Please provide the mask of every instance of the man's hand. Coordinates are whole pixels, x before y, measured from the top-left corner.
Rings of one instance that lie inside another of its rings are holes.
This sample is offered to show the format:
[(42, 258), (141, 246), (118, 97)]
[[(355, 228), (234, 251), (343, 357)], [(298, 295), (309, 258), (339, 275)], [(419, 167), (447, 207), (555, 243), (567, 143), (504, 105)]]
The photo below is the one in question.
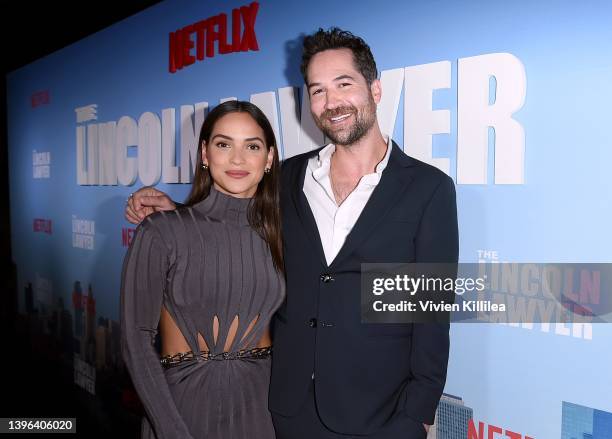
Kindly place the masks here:
[(424, 424), (423, 425), (425, 429), (426, 432), (428, 433), (431, 426), (427, 424), (422, 423)]
[(129, 196), (126, 204), (125, 217), (131, 224), (138, 224), (146, 217), (154, 212), (161, 211), (175, 210), (176, 206), (172, 200), (163, 192), (151, 187), (144, 187)]

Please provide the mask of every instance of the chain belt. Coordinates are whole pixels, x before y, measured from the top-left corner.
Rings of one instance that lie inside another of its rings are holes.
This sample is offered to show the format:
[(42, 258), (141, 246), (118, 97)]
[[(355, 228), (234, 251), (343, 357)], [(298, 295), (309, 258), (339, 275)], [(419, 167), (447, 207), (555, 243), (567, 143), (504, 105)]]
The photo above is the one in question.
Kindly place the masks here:
[(173, 367), (186, 362), (197, 361), (218, 361), (244, 359), (264, 359), (270, 357), (273, 348), (270, 345), (269, 347), (255, 348), (230, 352), (223, 352), (215, 354), (208, 351), (202, 351), (195, 353), (192, 351), (163, 356), (160, 360), (162, 367), (167, 368)]

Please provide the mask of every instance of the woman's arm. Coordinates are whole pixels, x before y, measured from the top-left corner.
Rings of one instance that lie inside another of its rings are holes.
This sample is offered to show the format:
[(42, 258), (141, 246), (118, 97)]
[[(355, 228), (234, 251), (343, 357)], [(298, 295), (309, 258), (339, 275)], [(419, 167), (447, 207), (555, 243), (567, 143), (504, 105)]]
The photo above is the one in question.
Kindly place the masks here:
[(137, 228), (133, 241), (124, 259), (121, 288), (121, 332), (123, 357), (144, 407), (148, 418), (154, 429), (158, 439), (182, 438), (193, 438), (177, 409), (171, 394), (161, 366), (159, 357), (153, 345), (160, 318), (164, 291), (166, 287), (166, 277), (170, 267), (170, 251), (153, 223), (148, 218)]

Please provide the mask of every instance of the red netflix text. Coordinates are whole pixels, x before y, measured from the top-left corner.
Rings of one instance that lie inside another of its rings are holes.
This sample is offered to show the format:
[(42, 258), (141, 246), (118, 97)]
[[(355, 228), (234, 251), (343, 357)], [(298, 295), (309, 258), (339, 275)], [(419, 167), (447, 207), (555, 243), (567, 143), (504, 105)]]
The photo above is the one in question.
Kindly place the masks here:
[(129, 247), (132, 241), (134, 235), (135, 229), (129, 228), (122, 228), (122, 246), (125, 247)]
[(474, 421), (470, 418), (468, 429), (468, 439), (500, 439), (504, 438), (513, 439), (533, 439), (532, 437), (518, 433), (493, 425), (487, 425), (482, 422), (478, 422), (478, 430), (475, 426)]
[(46, 105), (50, 103), (50, 95), (48, 90), (46, 90), (42, 91), (36, 92), (31, 95), (31, 108), (35, 108), (41, 105)]
[[(169, 72), (173, 73), (198, 61), (214, 57), (215, 53), (222, 54), (236, 52), (259, 51), (255, 30), (255, 21), (259, 6), (259, 2), (254, 2), (246, 6), (233, 9), (231, 16), (231, 38), (228, 37), (228, 15), (223, 13), (186, 26), (169, 34)], [(195, 49), (195, 56), (192, 50)]]
[(52, 220), (42, 219), (34, 219), (33, 222), (33, 232), (52, 234)]

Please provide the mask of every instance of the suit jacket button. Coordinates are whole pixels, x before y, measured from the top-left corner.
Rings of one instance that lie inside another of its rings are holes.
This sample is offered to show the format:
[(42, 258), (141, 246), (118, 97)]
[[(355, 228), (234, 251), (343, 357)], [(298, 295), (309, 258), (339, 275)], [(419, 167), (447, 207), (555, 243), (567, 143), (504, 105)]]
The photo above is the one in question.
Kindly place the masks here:
[(317, 319), (315, 318), (311, 318), (307, 323), (311, 328), (315, 328), (317, 325)]
[(320, 277), (321, 281), (324, 283), (328, 283), (334, 280), (333, 276), (330, 274), (322, 274)]

